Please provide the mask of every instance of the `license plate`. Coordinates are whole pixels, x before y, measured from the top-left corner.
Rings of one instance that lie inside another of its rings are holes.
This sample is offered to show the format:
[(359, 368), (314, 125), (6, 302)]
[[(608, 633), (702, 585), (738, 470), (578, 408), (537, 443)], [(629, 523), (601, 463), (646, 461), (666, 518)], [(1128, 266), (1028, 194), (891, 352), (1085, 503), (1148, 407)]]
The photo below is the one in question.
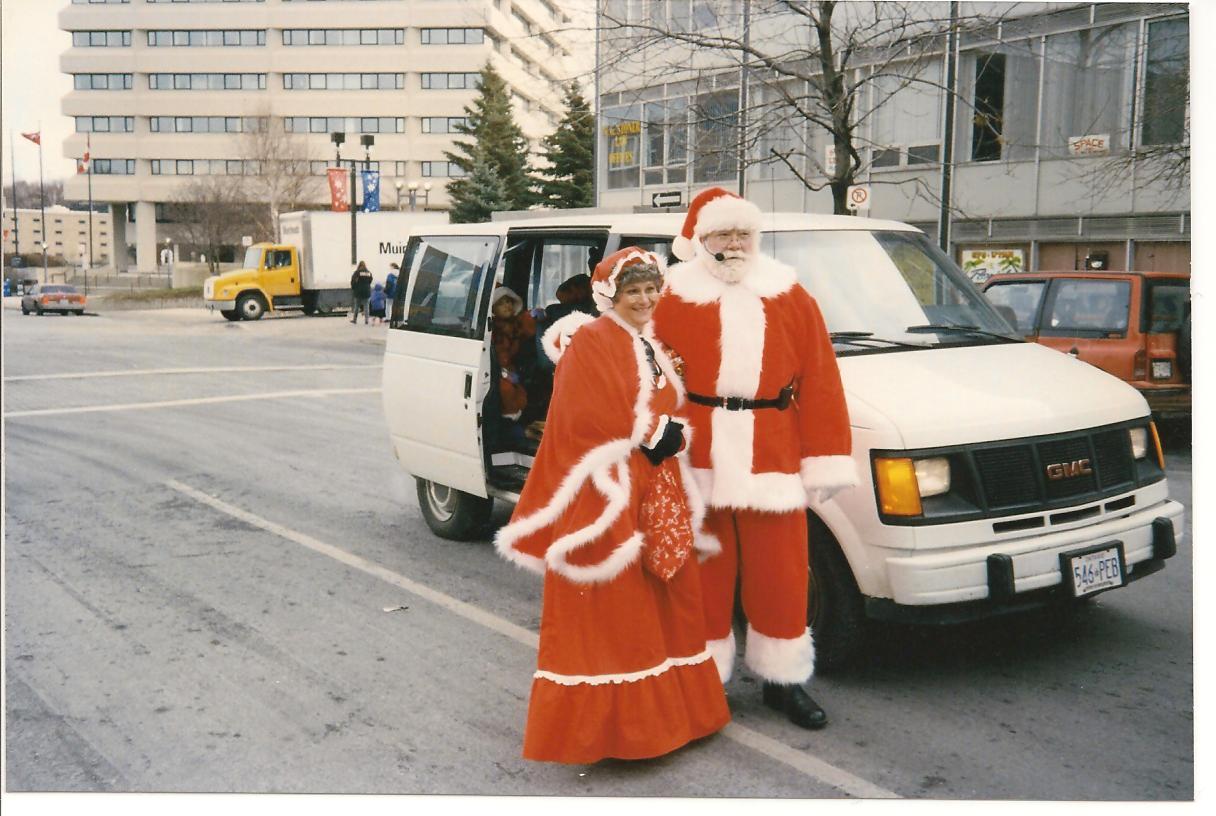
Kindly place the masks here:
[(1126, 582), (1125, 559), (1122, 542), (1115, 541), (1061, 554), (1060, 559), (1063, 582), (1071, 591), (1072, 597), (1082, 597), (1106, 590), (1123, 586)]
[(67, 305), (69, 304), (69, 300), (65, 298), (61, 298), (58, 302), (62, 305)]

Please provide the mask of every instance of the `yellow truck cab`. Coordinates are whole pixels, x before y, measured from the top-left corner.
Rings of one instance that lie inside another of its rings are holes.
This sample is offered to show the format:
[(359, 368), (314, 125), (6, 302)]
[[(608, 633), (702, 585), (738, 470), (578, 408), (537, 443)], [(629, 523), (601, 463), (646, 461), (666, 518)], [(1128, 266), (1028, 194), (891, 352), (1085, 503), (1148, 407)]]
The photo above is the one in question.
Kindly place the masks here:
[[(281, 243), (257, 243), (247, 248), (241, 268), (205, 280), (203, 295), (205, 306), (229, 320), (258, 320), (268, 311), (297, 310), (309, 315), (349, 309), (351, 301), (350, 276), (355, 266), (351, 261), (351, 220), (349, 214), (317, 211), (285, 213), (280, 218)], [(363, 260), (377, 280), (384, 280), (389, 270), (389, 263), (400, 259), (414, 224), (442, 224), (448, 222), (446, 213), (413, 213), (378, 212), (359, 214), (356, 231), (358, 260)]]

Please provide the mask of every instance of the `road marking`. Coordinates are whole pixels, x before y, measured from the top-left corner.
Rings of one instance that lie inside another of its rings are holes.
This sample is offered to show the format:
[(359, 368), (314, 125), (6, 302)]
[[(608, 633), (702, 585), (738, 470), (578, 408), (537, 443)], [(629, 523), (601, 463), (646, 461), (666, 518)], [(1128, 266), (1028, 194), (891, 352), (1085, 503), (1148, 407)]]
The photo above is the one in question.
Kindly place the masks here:
[(342, 395), (378, 393), (381, 388), (369, 388), (323, 389), (286, 391), (241, 395), (234, 395), (165, 401), (99, 405), (6, 412), (2, 415), (7, 419), (27, 417), (86, 413), (158, 409), (163, 408), (270, 399), (297, 398), (301, 397), (314, 398)]
[(8, 376), (3, 378), (4, 382), (116, 377), (213, 373), (227, 373), (335, 370), (381, 368), (381, 363), (373, 364), (341, 365), (326, 364), (291, 366), (241, 366), (194, 368), (173, 368), (84, 372)]
[[(537, 634), (486, 611), (426, 586), (373, 562), (261, 517), (209, 495), (176, 480), (169, 480), (166, 485), (220, 512), (307, 548), (400, 588), (470, 621), (499, 633), (534, 650), (538, 648), (539, 638)], [(827, 784), (853, 797), (873, 799), (901, 798), (897, 794), (749, 728), (732, 722), (720, 733), (727, 738), (790, 767), (806, 776)]]

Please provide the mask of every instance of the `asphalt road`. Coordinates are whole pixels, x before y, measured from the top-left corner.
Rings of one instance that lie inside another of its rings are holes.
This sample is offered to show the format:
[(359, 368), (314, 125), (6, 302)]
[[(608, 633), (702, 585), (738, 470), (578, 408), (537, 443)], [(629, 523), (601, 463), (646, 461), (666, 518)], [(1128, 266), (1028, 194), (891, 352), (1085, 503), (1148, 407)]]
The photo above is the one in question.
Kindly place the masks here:
[[(412, 484), (390, 455), (378, 388), (384, 329), (331, 318), (286, 317), (234, 325), (200, 310), (128, 311), (78, 317), (26, 317), (7, 309), (3, 315), (4, 388), (6, 761), (8, 791), (277, 792), (818, 798), (893, 796), (942, 799), (1187, 800), (1193, 797), (1192, 551), (1190, 530), (1164, 572), (1102, 596), (1069, 617), (1040, 615), (947, 629), (885, 628), (862, 668), (816, 678), (814, 691), (832, 718), (824, 732), (801, 732), (760, 706), (758, 683), (741, 666), (728, 689), (735, 721), (727, 732), (655, 761), (567, 767), (524, 762), (519, 756), (539, 616), (540, 582), (497, 558), (488, 542), (453, 544), (430, 535), (420, 516)], [(1171, 493), (1190, 506), (1190, 441), (1177, 433), (1168, 455)]]

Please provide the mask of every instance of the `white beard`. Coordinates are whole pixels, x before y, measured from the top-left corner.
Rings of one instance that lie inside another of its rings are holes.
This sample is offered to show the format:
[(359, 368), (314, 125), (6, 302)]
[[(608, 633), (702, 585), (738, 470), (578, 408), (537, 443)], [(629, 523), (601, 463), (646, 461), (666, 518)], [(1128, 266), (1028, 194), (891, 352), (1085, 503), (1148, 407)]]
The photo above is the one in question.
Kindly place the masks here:
[(741, 254), (733, 254), (728, 256), (721, 262), (710, 256), (706, 258), (707, 269), (712, 276), (725, 283), (736, 284), (749, 274), (753, 264), (748, 256)]

